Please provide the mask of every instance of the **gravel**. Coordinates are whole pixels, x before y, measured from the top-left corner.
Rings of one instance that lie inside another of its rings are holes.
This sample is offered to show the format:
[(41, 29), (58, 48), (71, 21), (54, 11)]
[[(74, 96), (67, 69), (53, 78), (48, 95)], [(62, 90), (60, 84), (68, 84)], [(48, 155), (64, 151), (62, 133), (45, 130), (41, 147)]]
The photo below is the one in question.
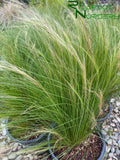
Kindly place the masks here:
[(120, 97), (115, 97), (117, 98), (112, 97), (110, 101), (113, 107), (112, 112), (109, 118), (103, 122), (102, 126), (102, 130), (105, 137), (107, 147), (106, 150), (105, 160), (120, 160)]

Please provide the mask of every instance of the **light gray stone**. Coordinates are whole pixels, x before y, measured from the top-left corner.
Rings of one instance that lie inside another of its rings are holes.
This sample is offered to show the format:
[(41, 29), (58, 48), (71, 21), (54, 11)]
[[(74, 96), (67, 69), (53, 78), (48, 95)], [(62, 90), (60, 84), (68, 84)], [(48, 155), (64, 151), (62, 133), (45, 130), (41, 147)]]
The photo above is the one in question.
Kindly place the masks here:
[(106, 152), (109, 153), (111, 149), (111, 146), (107, 146), (106, 148)]
[(6, 138), (5, 136), (0, 136), (0, 140), (2, 140)]
[(38, 157), (36, 156), (34, 156), (34, 160), (38, 160)]
[(115, 142), (117, 141), (113, 139), (113, 145), (114, 145), (118, 146), (117, 142)]
[(30, 155), (26, 156), (30, 159), (28, 160), (33, 160), (34, 159), (32, 155)]
[(5, 136), (7, 135), (7, 132), (5, 128), (3, 128), (2, 131), (2, 135)]
[(110, 136), (112, 139), (117, 140), (117, 137), (115, 136)]
[(109, 157), (113, 158), (112, 157), (114, 156), (113, 153), (109, 153)]
[(116, 154), (120, 156), (120, 150), (118, 149), (116, 149)]
[(14, 160), (22, 160), (24, 158), (22, 157), (24, 156), (20, 155)]
[(5, 143), (7, 142), (4, 141), (0, 142), (0, 144), (1, 146), (7, 144)]
[(107, 134), (103, 129), (102, 131), (103, 135), (107, 135)]
[(116, 128), (114, 128), (114, 131), (117, 132), (119, 130)]
[(119, 146), (120, 144), (120, 139), (118, 142)]
[(16, 143), (15, 142), (14, 147), (18, 147), (18, 145), (20, 144)]
[(107, 126), (104, 130), (107, 132), (108, 132), (109, 128), (108, 130)]
[(120, 124), (120, 119), (117, 115), (116, 118), (117, 120)]
[(110, 145), (112, 145), (112, 139), (110, 139), (106, 142)]
[(116, 101), (116, 105), (119, 107), (120, 106), (120, 102), (118, 101)]
[(115, 119), (113, 119), (114, 124), (115, 123), (117, 123), (119, 122)]
[(9, 160), (14, 160), (15, 159), (17, 155), (15, 154), (11, 154), (8, 156)]
[(111, 158), (107, 159), (110, 160), (114, 160)]
[(111, 152), (114, 153), (115, 152), (115, 148), (113, 147), (112, 146)]
[(11, 150), (14, 152), (18, 151), (18, 147), (15, 147)]
[(18, 151), (21, 150), (21, 146), (18, 146)]
[(8, 157), (3, 157), (2, 160), (8, 160)]
[(116, 102), (115, 101), (115, 99), (113, 98), (109, 101), (112, 103)]
[(113, 123), (111, 123), (110, 126), (114, 127), (117, 126)]

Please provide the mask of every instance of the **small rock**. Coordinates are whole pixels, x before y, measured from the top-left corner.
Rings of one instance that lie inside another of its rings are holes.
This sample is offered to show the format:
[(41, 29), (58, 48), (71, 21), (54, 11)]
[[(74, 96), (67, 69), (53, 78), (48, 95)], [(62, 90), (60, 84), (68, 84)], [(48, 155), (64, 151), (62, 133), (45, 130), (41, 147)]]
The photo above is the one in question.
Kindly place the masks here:
[(15, 143), (10, 143), (10, 147), (11, 145), (13, 147)]
[(5, 136), (0, 136), (0, 140), (2, 140), (6, 138)]
[(120, 119), (117, 115), (116, 118), (117, 120), (120, 124)]
[(107, 133), (108, 132), (108, 128), (107, 127), (104, 129)]
[(109, 153), (109, 157), (113, 158), (112, 157), (114, 156), (113, 153)]
[(30, 159), (28, 160), (33, 160), (34, 159), (32, 155), (30, 155), (26, 156)]
[(106, 148), (106, 152), (109, 153), (111, 149), (111, 146), (107, 146)]
[(115, 123), (117, 123), (119, 122), (115, 119), (113, 119), (114, 124)]
[(11, 140), (8, 136), (7, 141), (9, 144)]
[(115, 148), (113, 147), (112, 146), (111, 152), (114, 153), (115, 152)]
[(102, 131), (103, 135), (107, 135), (107, 134), (103, 129)]
[(3, 157), (2, 160), (8, 160), (8, 158), (7, 157)]
[(117, 140), (117, 137), (113, 136), (110, 136), (111, 138)]
[(18, 147), (18, 143), (16, 143), (15, 142), (14, 147)]
[(24, 158), (22, 157), (24, 156), (20, 155), (14, 160), (22, 160)]
[(107, 140), (110, 138), (107, 134), (105, 138)]
[(109, 101), (112, 103), (116, 102), (115, 101), (115, 99), (113, 98)]
[(113, 123), (111, 123), (110, 126), (114, 127), (117, 126)]
[(106, 142), (110, 145), (112, 145), (112, 139), (110, 139)]
[(118, 146), (117, 142), (114, 140), (113, 139), (113, 144), (114, 146)]
[(116, 128), (114, 128), (114, 131), (117, 132), (119, 130)]
[(116, 160), (117, 160), (119, 159), (114, 156), (112, 157)]
[(2, 131), (2, 135), (5, 136), (6, 136), (7, 132), (5, 128), (3, 128)]
[(5, 125), (4, 123), (1, 123), (1, 126), (2, 128), (6, 126)]
[(118, 142), (119, 146), (120, 144), (120, 139)]
[(116, 101), (116, 105), (119, 107), (120, 106), (120, 102), (118, 101)]
[(12, 151), (14, 152), (18, 151), (18, 147), (14, 147)]
[(16, 154), (11, 154), (8, 156), (9, 160), (14, 160), (16, 158)]
[(21, 146), (18, 146), (18, 152), (21, 148)]
[(116, 151), (116, 154), (120, 156), (120, 150), (118, 148)]
[(38, 160), (38, 157), (36, 156), (34, 156), (34, 160)]
[(5, 145), (6, 143), (7, 142), (4, 141), (0, 142), (0, 145)]

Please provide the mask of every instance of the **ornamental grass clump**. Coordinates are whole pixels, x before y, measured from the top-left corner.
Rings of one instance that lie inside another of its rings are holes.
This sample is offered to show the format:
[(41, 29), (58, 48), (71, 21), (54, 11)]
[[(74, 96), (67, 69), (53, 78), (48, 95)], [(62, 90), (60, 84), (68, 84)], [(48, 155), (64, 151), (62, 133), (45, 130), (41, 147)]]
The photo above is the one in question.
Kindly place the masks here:
[[(69, 150), (80, 143), (94, 131), (96, 124), (96, 120), (103, 110), (103, 104), (108, 97), (114, 92), (120, 89), (120, 66), (119, 68), (120, 60), (120, 51), (119, 49), (120, 45), (119, 38), (120, 34), (119, 29), (120, 26), (117, 20), (87, 20), (82, 18), (76, 19), (72, 13), (68, 11), (66, 15), (61, 16), (61, 12), (59, 12), (55, 15), (48, 9), (43, 12), (32, 9), (28, 9), (22, 16), (17, 19), (19, 23), (12, 27), (12, 29), (8, 28), (3, 32), (0, 33), (0, 52), (5, 60), (0, 62), (0, 67), (1, 71), (0, 78), (0, 100), (2, 105), (0, 109), (0, 118), (4, 118), (9, 117), (10, 122), (7, 127), (15, 129), (17, 134), (21, 130), (22, 138), (26, 137), (29, 130), (29, 134), (38, 134), (46, 132), (51, 132), (54, 136), (51, 142), (51, 148), (69, 147)], [(42, 143), (36, 147), (41, 149)], [(52, 128), (50, 124), (54, 124), (54, 128)], [(20, 138), (20, 135), (15, 135), (19, 138)], [(26, 130), (26, 134), (24, 134), (24, 130)], [(47, 151), (47, 147), (43, 149)]]

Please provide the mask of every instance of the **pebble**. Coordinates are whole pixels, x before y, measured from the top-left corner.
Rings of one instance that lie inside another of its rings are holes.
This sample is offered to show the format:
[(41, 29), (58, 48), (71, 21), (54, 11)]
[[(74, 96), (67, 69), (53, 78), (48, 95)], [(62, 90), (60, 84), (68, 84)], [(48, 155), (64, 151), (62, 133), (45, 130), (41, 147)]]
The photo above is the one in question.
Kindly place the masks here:
[(111, 146), (107, 146), (106, 148), (106, 152), (109, 153), (111, 149)]
[(111, 123), (110, 126), (114, 127), (117, 126), (113, 123)]
[(14, 147), (12, 151), (14, 152), (18, 151), (18, 147)]
[(18, 152), (21, 148), (21, 146), (18, 146)]
[(0, 144), (1, 146), (7, 144), (5, 143), (7, 142), (4, 141), (0, 142)]
[(3, 157), (2, 160), (8, 160), (8, 158), (7, 157)]
[(109, 157), (113, 158), (112, 157), (114, 156), (113, 153), (109, 153)]
[(120, 139), (118, 142), (118, 145), (120, 145)]
[(5, 139), (5, 136), (1, 136), (0, 139), (1, 140)]
[(115, 136), (110, 136), (111, 138), (117, 140), (117, 137)]
[(114, 128), (114, 131), (117, 132), (119, 130), (116, 128)]
[(14, 160), (15, 159), (17, 155), (15, 154), (11, 154), (8, 156), (9, 160)]
[(14, 147), (18, 147), (18, 145), (20, 144), (16, 143), (15, 142)]
[(24, 158), (22, 157), (24, 156), (20, 155), (14, 160), (22, 160)]
[(103, 129), (107, 132), (108, 132), (108, 128)]
[(33, 160), (34, 159), (32, 155), (30, 155), (26, 156), (30, 159), (28, 160)]
[(120, 124), (120, 119), (117, 115), (116, 118), (117, 120)]
[(120, 106), (120, 102), (118, 101), (116, 101), (116, 106), (120, 107), (118, 106)]
[(113, 98), (109, 101), (112, 103), (116, 102), (115, 101), (115, 99)]
[(112, 145), (112, 139), (110, 139), (106, 142), (110, 145)]
[(34, 156), (34, 160), (38, 160), (38, 157), (36, 156)]
[(115, 152), (115, 148), (113, 147), (112, 146), (111, 152), (114, 153)]
[(103, 129), (102, 132), (104, 135), (108, 135), (107, 134)]
[(120, 150), (118, 148), (116, 151), (116, 154), (120, 156)]
[(113, 121), (114, 123), (118, 123), (118, 122), (115, 118)]
[(7, 132), (5, 128), (3, 128), (2, 131), (2, 135), (5, 136), (7, 135)]

